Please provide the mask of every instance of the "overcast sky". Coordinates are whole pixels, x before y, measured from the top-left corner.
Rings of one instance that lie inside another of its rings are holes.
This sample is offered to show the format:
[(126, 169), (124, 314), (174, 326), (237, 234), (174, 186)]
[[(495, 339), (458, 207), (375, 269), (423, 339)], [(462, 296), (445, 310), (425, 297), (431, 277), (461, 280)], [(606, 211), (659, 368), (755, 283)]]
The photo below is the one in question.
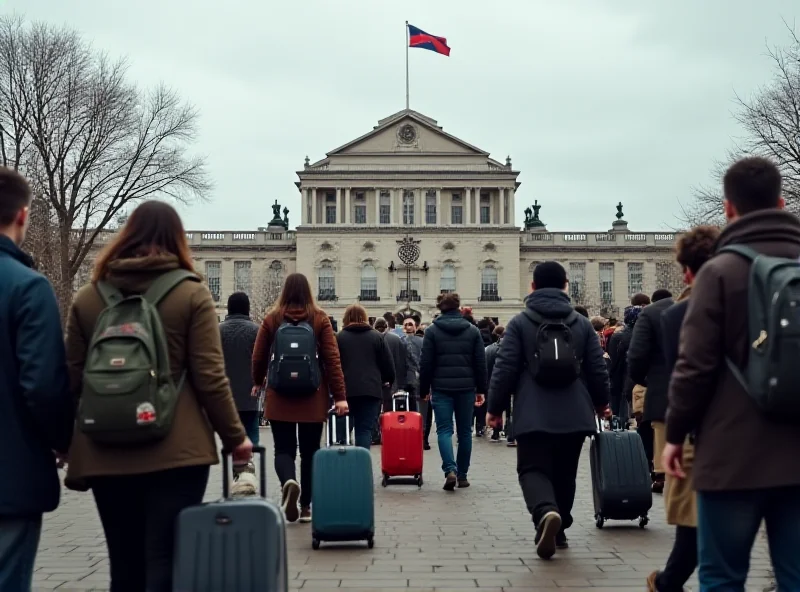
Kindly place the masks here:
[(437, 120), (446, 131), (491, 153), (499, 161), (510, 155), (523, 183), (516, 197), (516, 222), (521, 225), (524, 208), (539, 199), (541, 216), (551, 230), (608, 230), (620, 200), (632, 230), (661, 230), (675, 225), (680, 201), (691, 200), (691, 187), (709, 182), (714, 159), (722, 157), (740, 131), (732, 116), (734, 91), (747, 96), (772, 76), (764, 45), (787, 40), (781, 17), (792, 23), (800, 13), (798, 0), (673, 0), (664, 3), (627, 0), (503, 0), (405, 0), (401, 2), (370, 0), (239, 0), (227, 4), (209, 0), (0, 0), (2, 10), (77, 28), (110, 54), (130, 57), (130, 76), (143, 86), (165, 80), (201, 111), (198, 152), (206, 155), (215, 186), (212, 203), (181, 211), (188, 229), (239, 230), (265, 225), (272, 215), (269, 205), (276, 199), (289, 207), (292, 226), (299, 221), (299, 194), (294, 185), (306, 154), (313, 160), (368, 131), (382, 118), (404, 108), (405, 21), (447, 40), (452, 49), (450, 58), (416, 48), (410, 51), (411, 107)]

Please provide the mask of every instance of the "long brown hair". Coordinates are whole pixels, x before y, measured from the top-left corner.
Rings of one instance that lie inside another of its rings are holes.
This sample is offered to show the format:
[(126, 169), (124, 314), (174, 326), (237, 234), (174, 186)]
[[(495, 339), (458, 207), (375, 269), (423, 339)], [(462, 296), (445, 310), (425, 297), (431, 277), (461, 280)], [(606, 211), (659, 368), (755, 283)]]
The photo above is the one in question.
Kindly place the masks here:
[(300, 308), (306, 311), (308, 319), (311, 320), (320, 310), (314, 300), (310, 285), (306, 276), (300, 273), (293, 273), (288, 275), (285, 279), (281, 293), (277, 301), (271, 310), (269, 314), (277, 316), (282, 319), (289, 308)]
[(168, 204), (160, 201), (146, 201), (137, 207), (131, 214), (121, 230), (97, 257), (94, 267), (92, 281), (99, 281), (107, 277), (109, 264), (116, 260), (157, 255), (175, 255), (181, 268), (194, 272), (194, 268), (182, 221), (176, 210)]
[(366, 310), (359, 304), (352, 304), (346, 307), (343, 317), (343, 324), (345, 327), (352, 324), (366, 324), (368, 321), (368, 316)]

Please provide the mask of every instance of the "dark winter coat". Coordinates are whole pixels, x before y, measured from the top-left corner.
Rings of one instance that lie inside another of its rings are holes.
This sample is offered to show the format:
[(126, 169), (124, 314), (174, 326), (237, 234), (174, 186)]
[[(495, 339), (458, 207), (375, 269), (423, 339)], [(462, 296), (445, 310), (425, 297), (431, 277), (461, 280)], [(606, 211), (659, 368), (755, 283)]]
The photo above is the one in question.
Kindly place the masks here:
[(492, 374), (499, 350), (501, 346), (502, 338), (496, 342), (489, 345), (485, 348), (485, 352), (487, 369), (487, 381), (490, 385), (491, 381)]
[(32, 260), (4, 235), (0, 235), (0, 516), (33, 516), (54, 510), (58, 506), (60, 489), (53, 449), (65, 452), (69, 446), (73, 423), (73, 401), (69, 393), (64, 343), (58, 306), (53, 289), (46, 278), (32, 269)]
[[(575, 351), (581, 360), (582, 376), (571, 385), (558, 389), (547, 388), (540, 385), (533, 379), (528, 363), (533, 357), (534, 352), (530, 350), (531, 344), (535, 344), (538, 327), (523, 313), (519, 313), (507, 323), (492, 375), (489, 391), (488, 412), (499, 417), (509, 406), (509, 399), (514, 393), (514, 432), (515, 436), (536, 432), (560, 434), (572, 433), (589, 435), (596, 432), (596, 410), (607, 407), (609, 399), (609, 378), (601, 346), (589, 320), (578, 314), (570, 326)], [(539, 289), (527, 297), (525, 306), (545, 317), (566, 318), (572, 311), (569, 297), (559, 289)]]
[(391, 393), (404, 389), (407, 383), (406, 379), (407, 375), (407, 356), (406, 345), (402, 338), (392, 331), (388, 331), (383, 334), (385, 343), (388, 348), (391, 355), (395, 372), (395, 379), (389, 387), (384, 387), (384, 398), (389, 401)]
[(228, 315), (220, 325), (220, 332), (226, 372), (230, 383), (236, 406), (239, 411), (258, 411), (258, 399), (251, 395), (253, 385), (251, 366), (253, 351), (260, 326), (254, 322), (246, 315)]
[[(609, 357), (610, 398), (615, 411), (621, 411), (621, 404), (623, 400), (630, 404), (632, 400), (632, 393), (634, 384), (629, 375), (627, 360), (627, 356), (635, 326), (626, 325), (620, 330), (612, 334), (608, 341), (607, 350)], [(620, 406), (615, 408), (615, 404)]]
[(670, 378), (663, 352), (663, 344), (661, 314), (675, 303), (672, 298), (665, 298), (645, 307), (639, 315), (633, 331), (627, 357), (628, 373), (634, 384), (638, 384), (647, 387), (644, 403), (643, 421), (664, 421), (667, 407), (667, 395)]
[[(734, 253), (720, 253), (704, 264), (696, 276), (681, 332), (678, 358), (670, 385), (666, 436), (669, 443), (682, 444), (689, 433), (696, 430), (696, 447), (694, 482), (697, 491), (724, 491), (747, 490), (800, 485), (800, 429), (795, 425), (782, 424), (768, 419), (763, 415), (727, 367), (725, 357), (741, 368), (745, 367), (750, 345), (748, 335), (748, 296), (749, 264)], [(782, 210), (771, 209), (758, 211), (742, 216), (724, 229), (717, 242), (717, 249), (727, 245), (744, 244), (761, 253), (797, 260), (800, 255), (800, 220), (794, 215)]]
[(411, 335), (406, 334), (401, 338), (406, 348), (406, 366), (407, 370), (406, 379), (406, 384), (412, 387), (415, 391), (417, 396), (419, 396), (419, 372), (423, 341), (423, 337), (417, 334)]
[(355, 323), (346, 326), (336, 335), (345, 383), (346, 396), (348, 400), (358, 397), (371, 397), (382, 399), (383, 387), (385, 383), (393, 384), (395, 380), (395, 370), (391, 354), (385, 342), (385, 336), (380, 333), (367, 324)]
[(456, 393), (474, 391), (478, 394), (485, 394), (487, 386), (485, 356), (483, 340), (478, 329), (462, 316), (458, 310), (444, 312), (425, 330), (420, 367), (420, 393), (423, 397), (433, 390), (444, 393)]

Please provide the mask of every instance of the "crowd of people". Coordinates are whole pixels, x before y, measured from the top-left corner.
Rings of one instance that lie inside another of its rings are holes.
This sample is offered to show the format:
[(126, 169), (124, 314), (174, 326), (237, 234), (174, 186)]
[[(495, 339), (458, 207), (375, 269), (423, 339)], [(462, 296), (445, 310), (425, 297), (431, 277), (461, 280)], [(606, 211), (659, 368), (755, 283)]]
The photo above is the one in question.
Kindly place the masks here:
[[(64, 334), (55, 292), (21, 248), (28, 224), (32, 190), (17, 172), (0, 168), (0, 585), (2, 592), (29, 589), (44, 515), (59, 505), (59, 465), (67, 464), (65, 487), (93, 494), (108, 546), (112, 590), (171, 590), (176, 518), (183, 509), (202, 503), (211, 466), (219, 462), (215, 434), (235, 460), (233, 495), (256, 494), (252, 455), (262, 418), (269, 422), (286, 522), (311, 522), (313, 465), (330, 412), (348, 417), (356, 446), (367, 449), (381, 443), (380, 414), (391, 410), (395, 392), (408, 392), (411, 410), (423, 414), (421, 445), (428, 450), (434, 417), (445, 491), (468, 488), (473, 435), (516, 446), (518, 481), (536, 532), (536, 552), (545, 560), (567, 547), (581, 449), (605, 422), (623, 431), (634, 421), (650, 464), (653, 493), (664, 493), (667, 521), (675, 527), (674, 546), (664, 568), (646, 578), (649, 591), (680, 591), (698, 566), (702, 591), (744, 590), (752, 544), (763, 521), (779, 590), (800, 590), (800, 471), (794, 463), (800, 449), (796, 384), (791, 384), (798, 322), (794, 293), (800, 300), (800, 219), (784, 209), (779, 170), (765, 158), (746, 158), (732, 165), (723, 179), (727, 227), (700, 226), (683, 233), (675, 248), (687, 288), (676, 298), (666, 290), (633, 296), (620, 321), (595, 317), (570, 301), (568, 273), (557, 261), (537, 264), (523, 310), (502, 327), (485, 318), (476, 321), (455, 292), (437, 296), (438, 315), (427, 325), (414, 314), (370, 319), (361, 304), (347, 306), (340, 328), (316, 303), (305, 275), (289, 274), (275, 305), (254, 323), (246, 293), (230, 295), (227, 318), (219, 324), (211, 295), (195, 272), (181, 219), (170, 205), (154, 201), (142, 203), (95, 261), (91, 282), (77, 292), (67, 312)], [(778, 286), (765, 302), (753, 296), (763, 285)], [(136, 405), (111, 396), (136, 391)], [(346, 428), (334, 438), (350, 440)]]

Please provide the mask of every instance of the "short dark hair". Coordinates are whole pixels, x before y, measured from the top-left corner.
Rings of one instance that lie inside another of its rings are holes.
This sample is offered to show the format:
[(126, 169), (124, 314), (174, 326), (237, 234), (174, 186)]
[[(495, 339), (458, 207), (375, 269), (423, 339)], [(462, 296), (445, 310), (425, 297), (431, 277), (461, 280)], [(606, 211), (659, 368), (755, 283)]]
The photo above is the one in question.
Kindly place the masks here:
[(505, 327), (501, 325), (497, 325), (492, 332), (493, 337), (495, 337), (495, 341), (501, 339), (505, 331)]
[(715, 245), (721, 231), (718, 227), (707, 225), (695, 227), (681, 236), (676, 245), (676, 260), (682, 267), (687, 268), (694, 274), (698, 272), (700, 268), (711, 256), (714, 252)]
[(31, 189), (26, 179), (15, 170), (5, 167), (0, 166), (0, 226), (7, 226), (13, 223), (20, 210), (31, 205), (32, 195)]
[(774, 163), (767, 158), (759, 157), (747, 157), (739, 160), (730, 166), (723, 177), (723, 188), (724, 196), (736, 209), (738, 213), (742, 215), (758, 210), (776, 208), (781, 197), (782, 179), (780, 171)]
[(646, 306), (651, 304), (651, 298), (643, 293), (637, 293), (632, 296), (630, 301), (632, 306)]
[(487, 329), (491, 332), (495, 326), (491, 319), (485, 317), (479, 320), (478, 320), (476, 324), (479, 329)]
[(553, 288), (560, 289), (564, 289), (567, 284), (567, 276), (566, 271), (562, 265), (555, 261), (545, 261), (536, 266), (533, 273), (533, 280), (535, 289)]
[(389, 312), (385, 312), (383, 315), (383, 319), (387, 322), (388, 327), (392, 329), (396, 327), (396, 323), (395, 318), (393, 313)]
[(386, 319), (381, 317), (381, 318), (376, 319), (374, 325), (374, 329), (381, 332), (385, 331), (388, 327), (388, 323), (387, 323)]
[(243, 292), (235, 292), (229, 296), (227, 304), (228, 314), (232, 314), (250, 315), (250, 301), (248, 295)]
[(439, 294), (437, 297), (436, 306), (442, 313), (454, 310), (458, 310), (460, 307), (460, 298), (456, 291), (444, 294)]
[(652, 295), (651, 301), (654, 303), (672, 297), (672, 293), (667, 289), (657, 289)]
[(589, 314), (587, 309), (583, 306), (579, 305), (575, 305), (577, 306), (574, 306), (574, 310), (579, 314), (587, 318), (589, 318)]
[(412, 314), (411, 317), (414, 321), (417, 326), (419, 326), (421, 323), (421, 318), (419, 314)]

